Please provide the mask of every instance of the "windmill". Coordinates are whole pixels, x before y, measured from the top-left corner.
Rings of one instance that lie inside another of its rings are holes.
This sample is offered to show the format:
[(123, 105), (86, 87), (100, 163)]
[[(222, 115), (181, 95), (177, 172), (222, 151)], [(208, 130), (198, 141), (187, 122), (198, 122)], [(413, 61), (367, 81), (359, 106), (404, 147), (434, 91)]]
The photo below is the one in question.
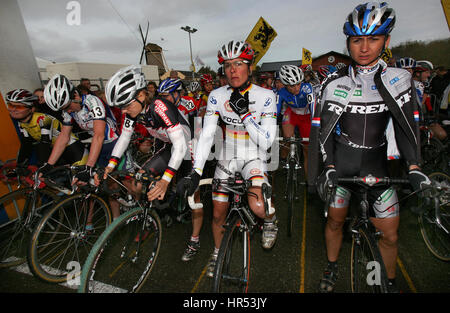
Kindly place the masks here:
[[(142, 60), (145, 54), (146, 47), (148, 34), (149, 28), (149, 22), (147, 22), (147, 27), (145, 37), (144, 37), (142, 29), (140, 23), (139, 25), (139, 29), (143, 43), (143, 48), (141, 53), (140, 60), (139, 64), (142, 64)], [(147, 64), (147, 59), (146, 62)]]

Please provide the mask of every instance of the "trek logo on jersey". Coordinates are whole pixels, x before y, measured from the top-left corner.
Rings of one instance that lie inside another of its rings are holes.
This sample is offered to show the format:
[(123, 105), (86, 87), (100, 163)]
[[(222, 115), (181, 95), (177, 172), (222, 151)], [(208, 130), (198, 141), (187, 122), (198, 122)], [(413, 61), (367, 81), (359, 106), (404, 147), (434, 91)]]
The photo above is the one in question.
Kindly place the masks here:
[[(389, 111), (387, 105), (383, 104), (363, 105), (359, 105), (353, 104), (355, 105), (349, 105), (347, 106), (345, 111), (348, 113), (355, 114), (373, 114), (380, 113), (385, 111)], [(328, 110), (334, 112), (339, 115), (343, 112), (344, 108), (336, 104), (330, 103), (329, 102), (329, 106)]]
[(345, 91), (337, 89), (335, 89), (333, 94), (335, 95), (333, 96), (341, 97), (345, 99), (348, 95), (349, 94)]
[(397, 99), (396, 100), (397, 104), (401, 107), (406, 103), (410, 101), (411, 97), (410, 93), (406, 93), (402, 95)]
[(155, 111), (161, 118), (167, 126), (172, 126), (172, 124), (166, 113), (165, 113), (168, 109), (164, 103), (162, 101), (156, 100), (155, 103)]

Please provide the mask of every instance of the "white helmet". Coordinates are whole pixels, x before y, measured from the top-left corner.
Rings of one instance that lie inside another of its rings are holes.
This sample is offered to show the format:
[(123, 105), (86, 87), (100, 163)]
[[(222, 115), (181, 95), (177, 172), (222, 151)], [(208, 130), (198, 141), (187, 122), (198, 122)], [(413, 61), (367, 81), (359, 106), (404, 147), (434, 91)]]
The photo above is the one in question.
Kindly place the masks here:
[(192, 81), (189, 86), (190, 91), (193, 92), (194, 92), (201, 89), (200, 83), (196, 81)]
[(223, 64), (225, 60), (230, 60), (238, 58), (242, 58), (248, 63), (252, 63), (254, 56), (254, 51), (249, 43), (241, 41), (232, 40), (228, 44), (224, 44), (218, 52), (218, 63)]
[(75, 88), (68, 78), (60, 74), (55, 74), (49, 81), (45, 87), (44, 91), (44, 95), (45, 101), (50, 108), (54, 111), (58, 111), (70, 103), (74, 96), (76, 90)]
[(107, 101), (109, 106), (113, 106), (120, 107), (129, 104), (136, 96), (138, 91), (146, 87), (146, 81), (141, 66), (137, 65), (131, 65), (121, 69), (112, 76), (108, 81), (105, 89), (105, 93)]
[(294, 65), (283, 65), (280, 70), (279, 73), (280, 78), (281, 82), (285, 85), (295, 85), (302, 82), (304, 78), (304, 75), (302, 70), (298, 67)]

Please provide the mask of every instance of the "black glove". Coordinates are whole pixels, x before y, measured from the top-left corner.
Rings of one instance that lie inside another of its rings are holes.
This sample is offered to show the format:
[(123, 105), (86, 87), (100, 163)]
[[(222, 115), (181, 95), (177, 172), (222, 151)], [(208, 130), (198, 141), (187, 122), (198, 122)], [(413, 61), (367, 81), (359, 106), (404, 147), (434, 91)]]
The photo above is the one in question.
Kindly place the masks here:
[(413, 169), (415, 170), (410, 170), (408, 173), (408, 179), (414, 191), (418, 191), (423, 189), (428, 186), (431, 185), (431, 182), (427, 175), (426, 175), (418, 169)]
[(239, 89), (234, 89), (233, 93), (231, 94), (229, 102), (230, 106), (234, 112), (240, 116), (248, 112), (249, 110), (249, 105), (248, 92), (247, 92), (243, 95), (237, 90)]
[(44, 176), (53, 169), (54, 169), (54, 165), (48, 164), (49, 163), (45, 163), (37, 170)]
[(87, 183), (89, 182), (89, 180), (94, 174), (93, 168), (90, 166), (85, 165), (81, 167), (80, 167), (77, 172), (74, 176), (74, 178), (77, 178), (79, 182), (80, 181)]
[(187, 191), (187, 195), (190, 196), (195, 192), (199, 184), (201, 176), (194, 170), (189, 176), (185, 177), (182, 179), (180, 181), (177, 185), (177, 194), (184, 197), (185, 191)]
[(328, 189), (333, 187), (337, 185), (337, 176), (335, 168), (329, 167), (328, 167), (323, 170), (322, 174), (318, 177), (317, 186), (317, 190), (320, 197), (323, 201), (326, 201), (326, 194)]

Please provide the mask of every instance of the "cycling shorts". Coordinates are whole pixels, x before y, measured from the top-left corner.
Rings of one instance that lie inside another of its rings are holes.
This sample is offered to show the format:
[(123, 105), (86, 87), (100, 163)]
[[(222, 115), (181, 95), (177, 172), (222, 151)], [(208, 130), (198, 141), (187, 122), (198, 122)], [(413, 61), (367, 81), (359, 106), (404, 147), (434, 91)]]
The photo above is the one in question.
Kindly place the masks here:
[(283, 117), (283, 121), (282, 123), (283, 125), (288, 124), (298, 127), (300, 135), (303, 138), (309, 138), (311, 127), (311, 118), (310, 114), (307, 114), (303, 115), (294, 113), (292, 109), (288, 107), (285, 112)]
[[(372, 188), (368, 193), (369, 209), (368, 213), (370, 217), (379, 218), (389, 218), (399, 216), (400, 211), (398, 203), (398, 197), (396, 191), (392, 188), (385, 189), (385, 188)], [(343, 186), (337, 187), (335, 197), (332, 202), (330, 206), (337, 208), (348, 208), (351, 196), (351, 192)]]
[[(215, 171), (214, 178), (219, 179), (226, 179), (234, 176), (236, 172), (240, 172), (242, 176), (245, 180), (252, 180), (252, 186), (260, 186), (264, 183), (270, 185), (268, 180), (267, 171), (267, 167), (266, 162), (259, 159), (249, 160), (251, 161), (245, 160), (231, 159), (233, 160), (222, 160), (218, 161)], [(218, 189), (213, 191), (212, 195), (212, 199), (216, 201), (223, 202), (228, 202), (228, 191), (223, 190), (219, 185)]]
[[(388, 176), (386, 153), (387, 146), (385, 145), (377, 148), (369, 149), (354, 148), (338, 142), (336, 142), (335, 149), (334, 161), (337, 177), (349, 177), (358, 176), (363, 177), (370, 174), (376, 177), (384, 177)], [(369, 217), (384, 218), (394, 217), (399, 215), (399, 209), (397, 193), (393, 188), (387, 188), (385, 186), (371, 188), (368, 193), (369, 209)], [(355, 186), (349, 187), (347, 190), (343, 184), (337, 188), (336, 193), (332, 207), (341, 208), (348, 207), (351, 195), (350, 188), (353, 190)]]

